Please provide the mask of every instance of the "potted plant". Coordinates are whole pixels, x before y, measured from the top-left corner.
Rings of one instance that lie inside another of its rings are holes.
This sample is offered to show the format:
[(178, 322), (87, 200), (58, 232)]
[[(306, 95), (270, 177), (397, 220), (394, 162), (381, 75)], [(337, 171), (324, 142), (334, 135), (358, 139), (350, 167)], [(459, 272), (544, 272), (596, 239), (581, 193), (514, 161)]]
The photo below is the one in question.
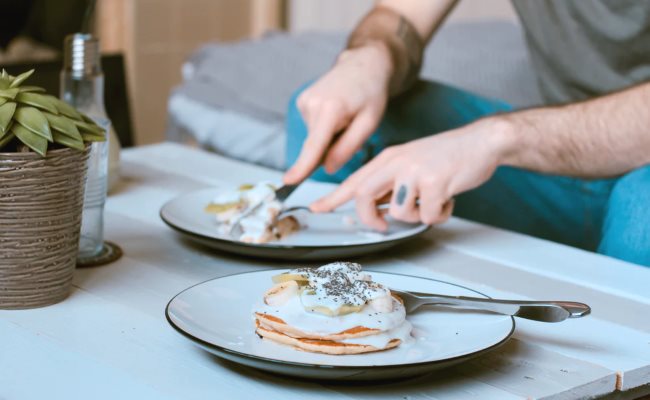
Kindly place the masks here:
[(91, 142), (105, 140), (105, 132), (90, 119), (56, 97), (46, 94), (44, 89), (22, 84), (34, 71), (29, 71), (15, 77), (9, 75), (3, 70), (0, 76), (0, 309), (36, 308), (64, 300), (70, 292), (78, 246), (87, 162)]

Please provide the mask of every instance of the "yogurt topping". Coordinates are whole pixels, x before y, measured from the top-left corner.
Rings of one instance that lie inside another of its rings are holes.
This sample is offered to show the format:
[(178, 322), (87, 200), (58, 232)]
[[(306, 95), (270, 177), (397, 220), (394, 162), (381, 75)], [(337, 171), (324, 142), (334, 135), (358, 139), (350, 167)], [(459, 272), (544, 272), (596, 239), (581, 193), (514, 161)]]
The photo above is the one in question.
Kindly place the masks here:
[(372, 281), (370, 275), (362, 271), (361, 265), (356, 263), (335, 262), (316, 269), (310, 268), (303, 268), (294, 270), (289, 273), (307, 276), (309, 283), (301, 295), (302, 302), (306, 307), (321, 306), (336, 310), (345, 305), (354, 306), (362, 306), (376, 299), (391, 297), (390, 291), (385, 287)]
[(274, 316), (279, 318), (289, 325), (308, 333), (313, 333), (321, 335), (335, 334), (358, 326), (385, 331), (395, 328), (405, 321), (406, 315), (403, 305), (393, 298), (393, 310), (387, 313), (381, 312), (375, 309), (370, 303), (357, 312), (336, 316), (329, 316), (317, 313), (307, 312), (298, 295), (294, 296), (281, 306), (271, 306), (262, 304), (255, 308), (257, 312)]

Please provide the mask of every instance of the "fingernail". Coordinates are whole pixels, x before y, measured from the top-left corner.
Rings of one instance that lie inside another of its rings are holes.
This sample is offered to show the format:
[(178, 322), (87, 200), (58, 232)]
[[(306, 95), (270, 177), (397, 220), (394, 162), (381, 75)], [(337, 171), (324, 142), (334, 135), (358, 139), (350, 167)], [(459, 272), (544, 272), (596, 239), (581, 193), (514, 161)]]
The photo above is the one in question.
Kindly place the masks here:
[(336, 170), (336, 164), (329, 162), (331, 163), (326, 163), (324, 166), (325, 171), (329, 174), (331, 174), (335, 172)]

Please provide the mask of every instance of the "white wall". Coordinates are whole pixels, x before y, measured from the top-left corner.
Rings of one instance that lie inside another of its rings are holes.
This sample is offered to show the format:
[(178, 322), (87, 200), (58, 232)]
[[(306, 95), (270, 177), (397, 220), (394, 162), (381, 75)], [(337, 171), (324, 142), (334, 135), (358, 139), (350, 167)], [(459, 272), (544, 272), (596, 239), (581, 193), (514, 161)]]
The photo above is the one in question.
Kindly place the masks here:
[[(338, 30), (350, 30), (356, 23), (374, 4), (374, 0), (288, 0), (288, 26), (290, 31), (295, 32), (310, 30), (323, 30), (327, 31)], [(461, 0), (446, 22), (468, 21), (497, 18), (516, 21), (517, 17), (509, 0)]]

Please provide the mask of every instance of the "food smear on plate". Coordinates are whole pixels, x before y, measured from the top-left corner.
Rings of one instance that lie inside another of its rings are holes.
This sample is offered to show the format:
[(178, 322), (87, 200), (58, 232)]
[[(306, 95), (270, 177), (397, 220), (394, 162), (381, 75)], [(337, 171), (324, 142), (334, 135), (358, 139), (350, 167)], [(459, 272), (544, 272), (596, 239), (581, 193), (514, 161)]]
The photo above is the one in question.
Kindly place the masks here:
[(336, 262), (316, 268), (299, 268), (272, 277), (275, 284), (264, 295), (264, 303), (254, 309), (256, 332), (261, 338), (293, 347), (299, 350), (336, 355), (359, 354), (390, 349), (413, 340), (411, 336), (412, 326), (406, 318), (406, 313), (401, 299), (386, 287), (373, 281), (370, 275), (363, 271), (360, 263)]
[(282, 203), (276, 199), (275, 192), (276, 188), (271, 182), (261, 182), (256, 184), (248, 184), (242, 185), (238, 188), (221, 192), (205, 208), (205, 212), (215, 215), (220, 233), (226, 235), (230, 233), (232, 225), (242, 216), (254, 208), (252, 212), (239, 221), (240, 228), (239, 241), (259, 244), (279, 240), (300, 229), (300, 225), (297, 219), (292, 216), (279, 217), (282, 209)]

